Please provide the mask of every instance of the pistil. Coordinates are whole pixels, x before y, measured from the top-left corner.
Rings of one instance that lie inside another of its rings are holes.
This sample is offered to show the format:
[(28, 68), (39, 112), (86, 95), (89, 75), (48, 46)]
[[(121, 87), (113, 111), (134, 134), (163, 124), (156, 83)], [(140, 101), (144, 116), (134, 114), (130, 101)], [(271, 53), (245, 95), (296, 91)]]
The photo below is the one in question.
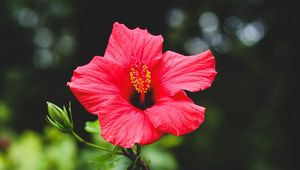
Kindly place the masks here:
[(132, 66), (130, 72), (130, 79), (133, 86), (137, 92), (138, 93), (140, 93), (140, 103), (143, 104), (144, 104), (145, 100), (145, 95), (150, 88), (151, 80), (151, 73), (146, 65), (140, 62), (138, 62)]

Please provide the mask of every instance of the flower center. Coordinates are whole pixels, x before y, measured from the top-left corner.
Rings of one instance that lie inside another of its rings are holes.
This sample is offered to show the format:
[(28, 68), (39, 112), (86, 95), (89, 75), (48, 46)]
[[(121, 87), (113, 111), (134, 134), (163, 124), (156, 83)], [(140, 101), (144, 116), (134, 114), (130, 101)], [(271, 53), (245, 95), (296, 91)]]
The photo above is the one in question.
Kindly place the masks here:
[(137, 92), (138, 93), (142, 94), (141, 95), (140, 99), (143, 104), (144, 102), (145, 95), (150, 88), (151, 80), (151, 73), (146, 65), (140, 62), (136, 62), (131, 68), (130, 73), (130, 79), (132, 84)]

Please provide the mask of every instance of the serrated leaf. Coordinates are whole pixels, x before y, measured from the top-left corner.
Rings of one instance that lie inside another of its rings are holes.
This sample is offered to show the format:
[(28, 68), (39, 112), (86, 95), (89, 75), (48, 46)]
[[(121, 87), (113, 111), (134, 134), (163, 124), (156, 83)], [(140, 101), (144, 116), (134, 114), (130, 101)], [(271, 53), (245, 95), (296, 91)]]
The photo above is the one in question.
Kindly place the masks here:
[(96, 121), (89, 121), (85, 123), (85, 130), (90, 133), (100, 133), (100, 125), (98, 120), (94, 120)]

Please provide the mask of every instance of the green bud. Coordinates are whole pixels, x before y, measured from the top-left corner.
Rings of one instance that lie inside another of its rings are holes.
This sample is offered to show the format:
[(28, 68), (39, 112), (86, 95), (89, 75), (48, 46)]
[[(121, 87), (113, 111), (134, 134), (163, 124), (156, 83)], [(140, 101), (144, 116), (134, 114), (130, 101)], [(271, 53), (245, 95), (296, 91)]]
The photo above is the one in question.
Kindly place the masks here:
[(58, 129), (64, 133), (71, 133), (69, 132), (73, 131), (73, 122), (71, 112), (71, 108), (70, 103), (68, 109), (67, 110), (65, 106), (63, 106), (63, 109), (54, 104), (50, 102), (47, 102), (48, 110), (48, 114), (46, 118), (46, 119), (50, 124)]

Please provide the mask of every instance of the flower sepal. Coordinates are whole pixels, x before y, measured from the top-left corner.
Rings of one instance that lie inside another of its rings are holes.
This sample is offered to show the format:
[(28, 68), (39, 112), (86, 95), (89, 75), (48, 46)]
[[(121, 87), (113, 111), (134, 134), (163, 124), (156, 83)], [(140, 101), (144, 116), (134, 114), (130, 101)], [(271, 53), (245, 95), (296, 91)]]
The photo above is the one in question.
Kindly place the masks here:
[(73, 130), (73, 124), (71, 108), (71, 104), (70, 103), (67, 109), (64, 105), (63, 108), (61, 108), (54, 104), (50, 102), (47, 102), (48, 113), (46, 119), (51, 125), (55, 127), (59, 130), (64, 133), (71, 133)]
[(88, 133), (95, 134), (101, 134), (100, 125), (98, 120), (94, 120), (96, 121), (87, 121), (85, 124), (85, 128), (84, 128)]

